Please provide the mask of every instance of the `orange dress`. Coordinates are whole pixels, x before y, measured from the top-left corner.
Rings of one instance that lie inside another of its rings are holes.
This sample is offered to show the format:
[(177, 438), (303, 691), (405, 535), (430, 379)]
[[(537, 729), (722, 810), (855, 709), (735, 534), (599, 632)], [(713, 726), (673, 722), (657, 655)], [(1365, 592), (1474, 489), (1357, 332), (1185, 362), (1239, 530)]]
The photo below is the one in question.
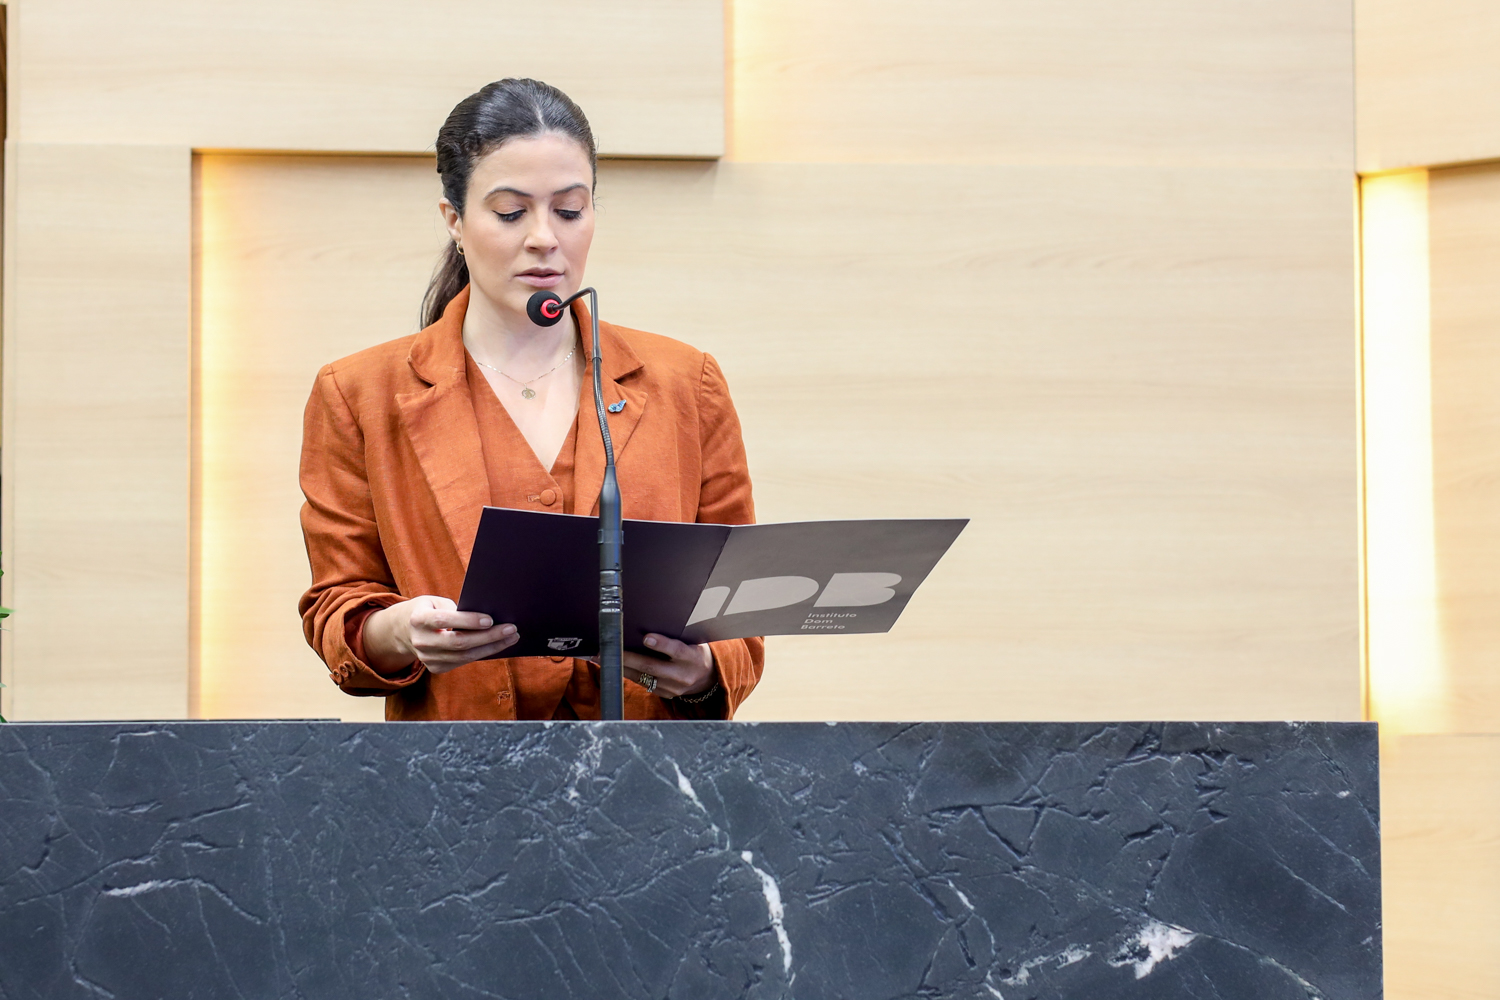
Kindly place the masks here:
[[(518, 483), (527, 491), (528, 502), (539, 502), (548, 508), (574, 515), (574, 466), (579, 421), (584, 414), (583, 403), (592, 401), (591, 384), (585, 384), (577, 415), (551, 469), (545, 470), (472, 356), (466, 354), (466, 375), (475, 409), (493, 506), (500, 506)], [(512, 670), (523, 669), (528, 675), (517, 689), (517, 716), (523, 719), (572, 719), (599, 716), (597, 669), (587, 661), (560, 656), (512, 659)]]
[[(364, 661), (359, 637), (364, 618), (374, 610), (423, 593), (457, 598), (483, 505), (594, 514), (603, 475), (602, 439), (596, 422), (591, 369), (585, 372), (578, 418), (552, 469), (545, 470), (462, 345), (462, 324), (469, 299), (465, 288), (436, 323), (413, 336), (383, 344), (322, 368), (305, 413), (301, 479), (305, 498), (302, 517), (313, 581), (300, 603), (306, 636), (342, 689), (351, 694), (385, 696), (387, 719), (599, 718), (597, 668), (586, 661), (560, 657), (509, 658), (476, 662), (438, 676), (416, 664), (396, 676), (381, 675)], [(712, 357), (673, 340), (600, 322), (605, 403), (625, 406), (610, 416), (625, 518), (753, 523), (753, 503), (739, 424), (722, 375)], [(763, 666), (763, 640), (745, 639), (712, 643), (724, 694), (700, 705), (683, 705), (626, 682), (625, 716), (642, 719), (729, 717), (757, 683)], [(588, 310), (574, 304), (579, 330), (589, 330)]]

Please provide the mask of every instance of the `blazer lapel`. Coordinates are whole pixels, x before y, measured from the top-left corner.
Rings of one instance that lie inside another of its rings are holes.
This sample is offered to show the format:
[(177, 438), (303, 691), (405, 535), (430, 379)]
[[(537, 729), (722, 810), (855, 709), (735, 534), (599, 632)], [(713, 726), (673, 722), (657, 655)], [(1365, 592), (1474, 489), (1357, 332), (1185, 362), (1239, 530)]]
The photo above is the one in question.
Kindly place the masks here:
[(417, 335), (408, 360), (416, 375), (431, 384), (427, 389), (396, 396), (404, 428), (463, 565), (467, 566), (483, 507), (490, 502), (488, 482), (476, 418), (465, 375), (461, 327), (470, 295), (467, 286), (449, 305), (440, 320)]
[[(600, 322), (600, 333), (603, 373), (602, 387), (606, 407), (624, 405), (619, 412), (606, 412), (615, 458), (618, 463), (642, 418), (648, 402), (648, 394), (628, 378), (645, 367), (625, 340), (611, 325)], [(597, 513), (597, 503), (603, 481), (605, 465), (602, 436), (599, 428), (593, 390), (593, 373), (591, 360), (585, 371), (585, 384), (579, 417), (580, 422), (575, 454), (574, 509), (575, 513)], [(580, 302), (575, 304), (576, 314), (585, 344), (591, 348), (590, 322), (587, 310)], [(628, 484), (622, 483), (622, 494), (628, 495)]]

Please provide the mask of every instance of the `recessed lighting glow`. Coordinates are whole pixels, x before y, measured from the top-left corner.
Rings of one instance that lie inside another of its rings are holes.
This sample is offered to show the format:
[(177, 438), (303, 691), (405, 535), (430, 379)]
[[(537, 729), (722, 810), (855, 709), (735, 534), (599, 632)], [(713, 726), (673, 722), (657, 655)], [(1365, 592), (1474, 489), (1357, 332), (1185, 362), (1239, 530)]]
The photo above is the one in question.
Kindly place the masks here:
[(1366, 178), (1362, 183), (1363, 388), (1367, 634), (1371, 715), (1390, 732), (1437, 732), (1445, 728), (1446, 690), (1439, 623), (1433, 473), (1428, 236), (1428, 182), (1425, 170)]

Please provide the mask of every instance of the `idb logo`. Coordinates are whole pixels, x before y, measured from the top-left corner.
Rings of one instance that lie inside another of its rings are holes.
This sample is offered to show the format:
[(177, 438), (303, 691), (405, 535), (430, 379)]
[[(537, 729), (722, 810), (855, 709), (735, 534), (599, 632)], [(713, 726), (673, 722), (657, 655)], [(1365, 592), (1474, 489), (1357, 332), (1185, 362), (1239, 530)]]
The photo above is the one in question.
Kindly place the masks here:
[(717, 617), (722, 609), (725, 615), (777, 609), (802, 603), (818, 594), (814, 607), (866, 607), (885, 603), (897, 596), (893, 588), (902, 578), (899, 574), (879, 572), (834, 573), (825, 587), (813, 578), (798, 576), (782, 576), (751, 579), (741, 582), (730, 599), (731, 587), (721, 586), (704, 589), (689, 620), (689, 625)]
[(579, 646), (581, 642), (581, 638), (569, 637), (556, 637), (548, 639), (547, 644), (548, 648), (557, 651), (564, 651), (573, 649)]

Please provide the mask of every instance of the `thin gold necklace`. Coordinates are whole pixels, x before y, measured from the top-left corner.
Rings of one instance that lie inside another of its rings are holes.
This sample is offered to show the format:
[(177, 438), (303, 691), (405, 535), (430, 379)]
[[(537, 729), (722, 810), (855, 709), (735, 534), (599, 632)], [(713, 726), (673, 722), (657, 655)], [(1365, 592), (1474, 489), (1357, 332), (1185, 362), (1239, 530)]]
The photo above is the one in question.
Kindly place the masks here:
[(521, 392), (522, 397), (529, 400), (536, 396), (536, 392), (529, 385), (551, 374), (568, 362), (575, 354), (578, 346), (575, 340), (574, 346), (559, 363), (547, 371), (524, 382), (515, 378), (497, 367), (487, 364), (477, 357), (471, 354), (475, 361), (484, 367), (499, 374), (522, 387)]

